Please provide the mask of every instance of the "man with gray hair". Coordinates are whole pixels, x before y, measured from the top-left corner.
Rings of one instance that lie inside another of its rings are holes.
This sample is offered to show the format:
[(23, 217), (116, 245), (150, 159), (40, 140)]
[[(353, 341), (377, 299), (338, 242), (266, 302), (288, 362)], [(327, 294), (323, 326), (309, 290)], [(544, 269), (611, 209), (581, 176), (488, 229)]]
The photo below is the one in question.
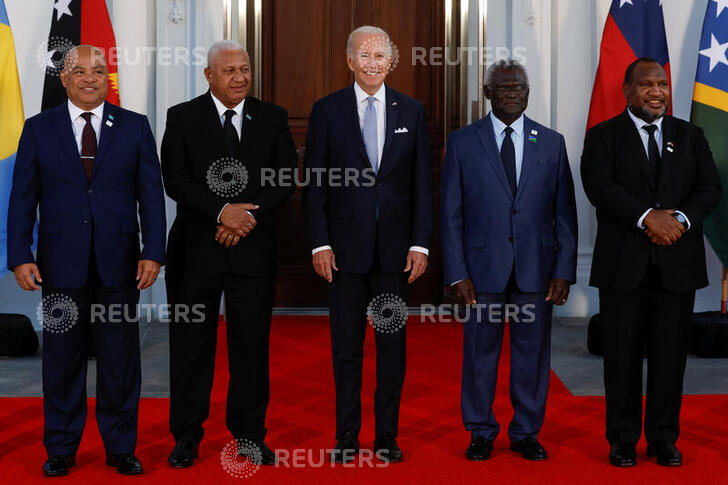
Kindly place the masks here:
[[(426, 269), (432, 230), (433, 202), (431, 150), (423, 104), (383, 84), (392, 63), (390, 38), (380, 27), (364, 26), (352, 31), (347, 42), (347, 61), (355, 83), (317, 101), (311, 111), (307, 141), (305, 164), (307, 170), (331, 170), (358, 173), (357, 183), (305, 187), (304, 204), (314, 269), (329, 285), (330, 324), (336, 394), (336, 446), (331, 458), (336, 462), (349, 462), (359, 448), (358, 434), (361, 426), (361, 392), (363, 351), (368, 303), (388, 298), (406, 307), (408, 288)], [(402, 453), (397, 444), (399, 406), (405, 373), (406, 328), (380, 328), (374, 320), (377, 354), (377, 385), (374, 398), (375, 422), (374, 452), (388, 462), (402, 461)]]
[[(260, 450), (263, 464), (273, 464), (276, 456), (265, 444), (265, 418), (269, 397), (268, 343), (277, 263), (276, 210), (296, 186), (274, 186), (263, 183), (262, 172), (294, 169), (296, 155), (284, 108), (248, 96), (251, 85), (251, 68), (248, 53), (234, 41), (221, 41), (210, 47), (205, 75), (209, 84), (209, 91), (195, 99), (170, 108), (161, 149), (162, 171), (168, 195), (177, 202), (177, 215), (169, 237), (166, 278), (168, 301), (175, 310), (170, 328), (170, 426), (176, 445), (169, 458), (170, 466), (180, 468), (190, 467), (196, 458), (209, 410), (210, 395), (213, 381), (220, 300), (224, 292), (230, 380), (228, 390), (226, 423), (235, 440), (249, 440)], [(204, 308), (203, 322), (189, 322), (189, 312), (197, 306)]]
[(515, 61), (507, 60), (491, 65), (486, 74), (485, 95), (491, 102), (492, 112), (482, 119), (449, 135), (441, 181), (441, 240), (445, 281), (460, 305), (485, 305), (468, 313), (464, 326), (464, 346), (462, 384), (462, 411), (465, 428), (471, 432), (471, 443), (464, 454), (471, 460), (488, 460), (500, 428), (492, 409), (497, 379), (497, 369), (505, 323), (509, 324), (511, 348), (510, 394), (515, 413), (508, 429), (512, 450), (531, 460), (545, 460), (548, 454), (537, 439), (544, 418), (550, 370), (550, 332), (553, 305), (563, 305), (568, 297), (569, 285), (575, 283), (577, 240), (577, 221), (573, 184), (563, 136), (523, 115), (528, 103), (529, 87), (525, 68)]

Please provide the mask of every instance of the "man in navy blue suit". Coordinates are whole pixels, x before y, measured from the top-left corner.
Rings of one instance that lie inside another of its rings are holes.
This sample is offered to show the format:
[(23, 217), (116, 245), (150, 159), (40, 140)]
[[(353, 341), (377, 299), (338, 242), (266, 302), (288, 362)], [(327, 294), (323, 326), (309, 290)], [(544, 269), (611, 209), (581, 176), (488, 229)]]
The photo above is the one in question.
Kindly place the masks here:
[[(144, 472), (135, 452), (141, 378), (138, 323), (135, 316), (140, 291), (153, 284), (164, 261), (166, 228), (163, 190), (155, 142), (146, 117), (105, 102), (108, 72), (102, 51), (86, 44), (68, 52), (61, 76), (69, 101), (27, 120), (19, 143), (8, 212), (8, 262), (20, 287), (31, 292), (42, 286), (43, 338), (44, 443), (49, 457), (42, 468), (46, 476), (66, 475), (74, 464), (86, 419), (86, 379), (88, 346), (92, 344), (97, 363), (96, 417), (107, 454), (106, 463), (124, 475)], [(37, 209), (40, 213), (37, 263), (31, 250)], [(140, 218), (143, 248), (140, 252), (138, 212)]]
[[(311, 183), (304, 191), (304, 207), (315, 272), (329, 282), (330, 319), (336, 398), (336, 447), (332, 454), (332, 461), (350, 461), (359, 447), (358, 435), (361, 425), (361, 389), (363, 350), (368, 302), (397, 300), (404, 308), (410, 284), (425, 272), (432, 230), (433, 204), (431, 152), (424, 109), (421, 103), (384, 85), (384, 81), (391, 65), (392, 48), (388, 34), (378, 27), (364, 26), (351, 32), (347, 45), (347, 62), (354, 76), (354, 83), (317, 101), (311, 110), (304, 168), (310, 171), (324, 170), (328, 175), (324, 184)], [(402, 461), (402, 453), (396, 442), (400, 401), (405, 372), (406, 328), (379, 329), (374, 324), (377, 350), (377, 384), (374, 400), (376, 428), (374, 449), (378, 456), (390, 462)], [(400, 310), (406, 319), (406, 309)]]
[(489, 67), (484, 88), (485, 96), (491, 101), (492, 111), (489, 116), (449, 135), (442, 175), (441, 209), (442, 243), (445, 282), (451, 286), (458, 303), (471, 306), (465, 321), (462, 387), (462, 410), (465, 427), (473, 436), (465, 456), (472, 461), (489, 459), (499, 428), (492, 407), (496, 386), (497, 368), (506, 315), (509, 323), (511, 350), (510, 395), (515, 412), (508, 431), (512, 450), (531, 460), (545, 460), (548, 454), (537, 439), (544, 418), (550, 367), (550, 331), (553, 304), (563, 305), (568, 297), (569, 285), (574, 283), (577, 248), (577, 221), (572, 178), (563, 136), (522, 115), (528, 104), (529, 88), (526, 70), (515, 61), (501, 61)]

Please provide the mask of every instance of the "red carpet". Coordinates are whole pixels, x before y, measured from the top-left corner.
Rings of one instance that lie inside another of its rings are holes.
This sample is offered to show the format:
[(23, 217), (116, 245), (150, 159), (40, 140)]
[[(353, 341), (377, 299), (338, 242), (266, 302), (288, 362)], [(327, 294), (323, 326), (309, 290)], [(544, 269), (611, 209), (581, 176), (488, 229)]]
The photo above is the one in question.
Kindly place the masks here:
[[(224, 339), (218, 342), (218, 364), (210, 417), (196, 466), (185, 470), (170, 469), (165, 462), (174, 443), (168, 431), (168, 399), (148, 399), (141, 401), (138, 454), (147, 471), (140, 477), (122, 477), (104, 465), (104, 454), (91, 406), (77, 465), (67, 477), (50, 480), (54, 483), (207, 483), (441, 483), (481, 483), (491, 480), (501, 483), (692, 483), (708, 484), (728, 483), (728, 396), (686, 396), (683, 401), (682, 432), (679, 445), (684, 454), (684, 467), (667, 469), (646, 458), (642, 441), (638, 448), (640, 464), (636, 468), (617, 470), (606, 463), (607, 446), (603, 436), (603, 397), (573, 397), (553, 373), (546, 421), (540, 437), (551, 458), (545, 462), (529, 463), (508, 450), (507, 425), (512, 413), (507, 390), (508, 352), (503, 352), (495, 411), (503, 428), (491, 460), (471, 464), (463, 455), (470, 436), (462, 427), (459, 403), (462, 329), (458, 324), (424, 324), (411, 318), (408, 328), (408, 369), (401, 410), (399, 443), (405, 454), (405, 462), (376, 468), (377, 460), (356, 467), (332, 466), (320, 459), (320, 450), (334, 446), (334, 398), (327, 317), (275, 317), (271, 339), (271, 401), (268, 417), (268, 444), (275, 449), (302, 449), (304, 468), (263, 467), (248, 479), (232, 478), (221, 466), (220, 453), (231, 438), (224, 426), (224, 407), (227, 376)], [(42, 445), (42, 398), (1, 398), (0, 403), (0, 483), (50, 483), (42, 476), (41, 467), (46, 455)], [(373, 431), (374, 344), (371, 328), (367, 337), (364, 378), (362, 447), (371, 447)]]

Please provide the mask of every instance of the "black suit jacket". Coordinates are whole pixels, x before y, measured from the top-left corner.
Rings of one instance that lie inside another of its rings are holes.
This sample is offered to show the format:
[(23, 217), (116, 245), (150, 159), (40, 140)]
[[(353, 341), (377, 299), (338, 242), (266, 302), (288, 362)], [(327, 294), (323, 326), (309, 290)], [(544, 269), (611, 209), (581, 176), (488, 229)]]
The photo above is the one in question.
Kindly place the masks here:
[[(662, 123), (663, 141), (659, 180), (656, 188), (652, 178), (645, 149), (633, 122), (626, 110), (622, 114), (593, 127), (587, 132), (581, 166), (581, 175), (586, 195), (597, 210), (598, 228), (593, 256), (590, 285), (604, 289), (633, 290), (642, 282), (650, 256), (654, 259), (660, 271), (664, 288), (670, 291), (691, 291), (708, 285), (706, 269), (702, 222), (717, 204), (721, 194), (721, 183), (708, 143), (701, 128), (671, 116), (665, 116)], [(654, 245), (637, 225), (639, 219), (648, 208), (681, 210), (688, 218), (692, 226), (677, 242), (669, 246)]]
[[(324, 170), (338, 175), (337, 184), (327, 183), (330, 177), (323, 177), (323, 184), (311, 183), (304, 188), (303, 199), (310, 245), (312, 249), (325, 245), (332, 246), (338, 268), (343, 272), (364, 273), (371, 271), (376, 246), (379, 250), (379, 269), (383, 272), (400, 272), (405, 268), (407, 251), (411, 246), (430, 247), (433, 221), (433, 200), (431, 151), (424, 108), (421, 103), (386, 86), (386, 101), (385, 138), (379, 170), (374, 180), (362, 174), (363, 170), (371, 168), (365, 149), (358, 117), (354, 84), (316, 101), (311, 111), (306, 149), (305, 166), (308, 171)], [(359, 175), (356, 183), (342, 184), (348, 169)]]
[[(244, 103), (242, 136), (237, 158), (246, 167), (248, 178), (244, 190), (230, 197), (219, 196), (208, 183), (208, 171), (213, 163), (228, 156), (223, 127), (209, 91), (194, 99), (168, 109), (166, 127), (161, 148), (161, 159), (164, 182), (168, 195), (177, 202), (177, 215), (169, 236), (167, 276), (168, 285), (178, 279), (181, 267), (188, 267), (199, 273), (218, 274), (228, 271), (246, 275), (273, 275), (277, 268), (276, 209), (296, 188), (292, 183), (285, 185), (264, 182), (260, 174), (265, 169), (274, 169), (278, 180), (278, 170), (285, 169), (291, 174), (296, 165), (296, 152), (287, 121), (287, 113), (283, 108), (248, 96)], [(253, 231), (236, 245), (228, 249), (215, 241), (218, 215), (225, 203), (255, 203), (261, 207), (253, 212), (257, 223)]]

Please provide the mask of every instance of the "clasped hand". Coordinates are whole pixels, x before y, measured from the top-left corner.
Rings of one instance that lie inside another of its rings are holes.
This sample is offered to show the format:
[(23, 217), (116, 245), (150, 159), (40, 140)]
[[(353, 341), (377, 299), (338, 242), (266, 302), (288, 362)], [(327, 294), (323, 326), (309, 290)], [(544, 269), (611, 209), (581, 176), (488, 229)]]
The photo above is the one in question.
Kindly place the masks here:
[(248, 203), (237, 203), (226, 206), (223, 210), (220, 216), (221, 223), (217, 228), (215, 239), (218, 243), (228, 248), (234, 246), (244, 237), (250, 234), (256, 226), (257, 222), (255, 218), (249, 211), (260, 208), (257, 205)]
[(644, 223), (646, 228), (644, 232), (650, 239), (653, 243), (663, 246), (668, 246), (676, 242), (685, 232), (684, 226), (672, 215), (675, 210), (651, 210), (645, 218)]

